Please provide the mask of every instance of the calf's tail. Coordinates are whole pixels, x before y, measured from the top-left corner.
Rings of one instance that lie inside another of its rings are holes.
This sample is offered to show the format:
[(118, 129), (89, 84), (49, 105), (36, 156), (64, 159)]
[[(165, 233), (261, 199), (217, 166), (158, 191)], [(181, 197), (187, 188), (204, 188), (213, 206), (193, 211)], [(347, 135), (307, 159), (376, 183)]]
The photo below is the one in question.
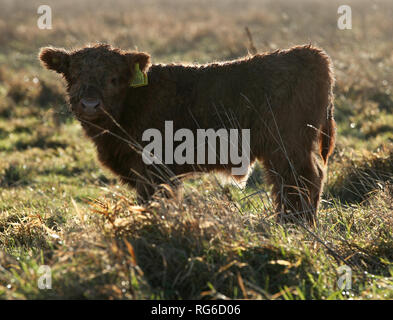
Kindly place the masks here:
[(326, 121), (322, 126), (321, 130), (320, 147), (320, 153), (323, 159), (325, 165), (327, 164), (328, 158), (333, 152), (335, 146), (336, 132), (336, 124), (334, 118), (334, 107), (333, 102), (331, 102), (327, 111)]

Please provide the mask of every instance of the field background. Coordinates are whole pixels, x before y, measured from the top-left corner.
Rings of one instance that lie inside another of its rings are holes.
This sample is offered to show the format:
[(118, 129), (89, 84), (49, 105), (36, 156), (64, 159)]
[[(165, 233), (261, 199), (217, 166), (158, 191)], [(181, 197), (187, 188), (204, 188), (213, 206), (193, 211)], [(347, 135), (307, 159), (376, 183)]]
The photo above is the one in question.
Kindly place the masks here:
[[(53, 30), (37, 29), (39, 1), (0, 0), (0, 299), (62, 298), (145, 299), (215, 299), (393, 299), (393, 148), (393, 4), (391, 0), (371, 1), (346, 1), (352, 8), (353, 30), (337, 29), (337, 7), (343, 3), (337, 1), (191, 0), (86, 1), (68, 0), (47, 1), (53, 12)], [(250, 30), (257, 50), (261, 52), (307, 43), (323, 47), (333, 59), (338, 83), (335, 88), (338, 131), (337, 147), (329, 165), (328, 180), (316, 228), (276, 225), (262, 170), (258, 165), (244, 191), (233, 185), (223, 186), (213, 175), (186, 181), (184, 202), (159, 198), (145, 207), (137, 206), (134, 192), (120, 185), (114, 177), (99, 165), (92, 144), (85, 138), (79, 125), (68, 112), (64, 92), (64, 82), (55, 74), (41, 68), (37, 59), (39, 47), (49, 45), (71, 48), (99, 41), (126, 49), (139, 49), (151, 53), (153, 62), (203, 62), (236, 58), (247, 54), (250, 44), (245, 32), (246, 25)], [(52, 290), (40, 290), (37, 286), (40, 265), (50, 265), (52, 272)], [(346, 264), (352, 269), (352, 290), (340, 290), (338, 267)]]

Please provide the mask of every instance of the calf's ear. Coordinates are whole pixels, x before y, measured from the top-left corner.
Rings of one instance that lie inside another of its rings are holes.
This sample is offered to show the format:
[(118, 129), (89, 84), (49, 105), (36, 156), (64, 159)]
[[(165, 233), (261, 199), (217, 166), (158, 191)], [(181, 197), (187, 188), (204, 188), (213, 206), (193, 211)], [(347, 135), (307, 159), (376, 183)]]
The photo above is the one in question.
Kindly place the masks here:
[(50, 47), (42, 48), (41, 49), (39, 54), (39, 58), (45, 68), (53, 70), (64, 75), (66, 75), (68, 71), (70, 60), (70, 54), (66, 50), (62, 49), (55, 48)]
[(131, 70), (134, 70), (134, 66), (137, 62), (139, 65), (139, 67), (142, 72), (146, 72), (148, 69), (150, 65), (150, 55), (144, 52), (128, 52), (130, 53), (126, 53), (126, 56)]

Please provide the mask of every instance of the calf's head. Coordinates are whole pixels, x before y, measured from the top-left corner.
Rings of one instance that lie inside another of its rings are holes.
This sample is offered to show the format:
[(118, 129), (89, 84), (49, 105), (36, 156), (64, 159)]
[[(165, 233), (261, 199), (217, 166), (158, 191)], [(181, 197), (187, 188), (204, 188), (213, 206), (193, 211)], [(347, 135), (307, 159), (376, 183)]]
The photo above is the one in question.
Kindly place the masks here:
[(83, 48), (79, 50), (71, 51), (52, 47), (42, 48), (39, 55), (39, 58), (45, 67), (62, 74), (67, 82), (67, 90), (72, 111), (79, 120), (87, 122), (94, 122), (112, 117), (117, 120), (120, 116), (122, 111), (122, 105), (132, 78), (135, 72), (135, 65), (138, 64), (141, 71), (145, 72), (149, 66), (150, 58), (148, 54), (141, 52), (130, 52), (112, 48), (108, 45), (95, 45), (95, 46)]

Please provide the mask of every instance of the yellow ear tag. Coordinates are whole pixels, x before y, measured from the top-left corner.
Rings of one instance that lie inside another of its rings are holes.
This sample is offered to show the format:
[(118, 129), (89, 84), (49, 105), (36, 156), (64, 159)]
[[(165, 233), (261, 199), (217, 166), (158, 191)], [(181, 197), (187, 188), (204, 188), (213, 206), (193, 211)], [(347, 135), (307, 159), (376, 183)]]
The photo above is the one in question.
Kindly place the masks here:
[(130, 86), (134, 88), (135, 88), (148, 85), (148, 78), (146, 73), (144, 73), (140, 70), (139, 63), (135, 63), (135, 70), (134, 75), (131, 81)]

